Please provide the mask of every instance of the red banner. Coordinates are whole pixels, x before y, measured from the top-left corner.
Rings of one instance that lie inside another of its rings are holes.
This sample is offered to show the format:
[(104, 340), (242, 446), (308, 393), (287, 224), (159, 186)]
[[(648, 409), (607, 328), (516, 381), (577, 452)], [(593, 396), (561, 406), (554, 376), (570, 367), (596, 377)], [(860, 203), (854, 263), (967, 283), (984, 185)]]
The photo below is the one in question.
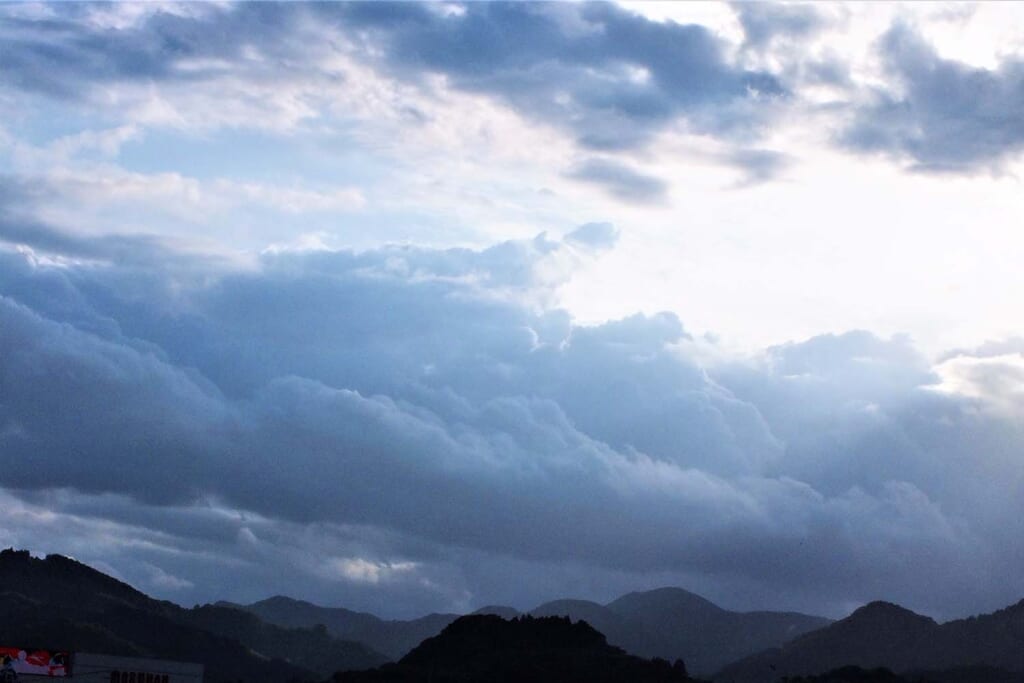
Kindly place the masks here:
[(65, 677), (70, 675), (70, 653), (65, 651), (56, 651), (27, 648), (0, 647), (0, 661), (9, 657), (16, 672), (20, 675), (37, 675), (55, 677)]

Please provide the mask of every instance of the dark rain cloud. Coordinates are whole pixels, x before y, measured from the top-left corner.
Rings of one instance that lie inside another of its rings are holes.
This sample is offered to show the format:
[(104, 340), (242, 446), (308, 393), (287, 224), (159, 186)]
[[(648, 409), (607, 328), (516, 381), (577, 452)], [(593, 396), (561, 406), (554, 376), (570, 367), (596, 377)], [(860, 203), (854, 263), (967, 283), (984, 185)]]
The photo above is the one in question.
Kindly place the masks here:
[(882, 88), (874, 94), (873, 101), (856, 112), (853, 124), (844, 131), (841, 140), (848, 148), (863, 152), (880, 152), (909, 162), (914, 169), (929, 172), (966, 173), (995, 168), (1024, 149), (1024, 61), (1008, 56), (994, 69), (981, 68), (941, 57), (910, 25), (896, 24), (881, 38), (878, 49), (889, 73), (899, 84), (898, 88)]

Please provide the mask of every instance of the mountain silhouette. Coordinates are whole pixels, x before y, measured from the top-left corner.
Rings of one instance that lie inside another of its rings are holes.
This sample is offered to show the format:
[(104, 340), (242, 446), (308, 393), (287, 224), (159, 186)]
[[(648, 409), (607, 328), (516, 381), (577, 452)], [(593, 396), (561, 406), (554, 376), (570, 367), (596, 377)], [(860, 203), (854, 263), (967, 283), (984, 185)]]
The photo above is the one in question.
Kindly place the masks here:
[[(35, 559), (27, 551), (0, 550), (0, 639), (4, 642), (49, 648), (201, 662), (206, 666), (206, 680), (265, 682), (324, 680), (337, 672), (338, 680), (453, 681), (492, 680), (687, 680), (667, 661), (680, 659), (701, 676), (718, 667), (715, 681), (742, 683), (789, 681), (930, 681), (936, 683), (1024, 683), (1024, 601), (992, 613), (942, 623), (889, 602), (871, 602), (839, 621), (782, 612), (731, 612), (679, 587), (632, 593), (606, 604), (569, 599), (547, 602), (523, 616), (511, 607), (489, 606), (472, 615), (433, 614), (410, 621), (389, 620), (341, 608), (327, 608), (281, 596), (243, 607), (226, 603), (187, 608), (152, 598), (125, 583), (59, 554)], [(398, 663), (380, 667), (390, 657)]]
[(311, 603), (282, 596), (277, 596), (245, 606), (230, 603), (217, 603), (248, 611), (269, 623), (295, 628), (307, 628), (322, 624), (330, 634), (338, 638), (359, 642), (393, 660), (397, 660), (425, 639), (437, 634), (460, 615), (452, 614), (431, 614), (414, 620), (383, 620), (374, 615), (336, 607), (321, 607)]
[(583, 620), (604, 635), (610, 644), (620, 647), (631, 653), (639, 654), (645, 638), (643, 627), (638, 620), (624, 616), (598, 603), (584, 600), (572, 600), (566, 599), (546, 603), (530, 611), (531, 615), (536, 617), (559, 616), (567, 616), (575, 620)]
[(385, 665), (374, 671), (340, 673), (335, 676), (336, 683), (364, 683), (374, 681), (453, 683), (557, 682), (562, 683), (670, 683), (690, 680), (681, 661), (673, 666), (664, 660), (644, 660), (609, 645), (603, 635), (583, 621), (574, 622), (564, 617), (534, 617), (527, 615), (510, 620), (494, 615), (470, 615), (456, 620), (436, 636), (425, 641), (395, 664)]
[(779, 645), (803, 633), (822, 627), (830, 622), (824, 618), (789, 612), (735, 612), (724, 609), (698, 595), (682, 589), (669, 587), (649, 591), (629, 593), (609, 603), (600, 611), (584, 601), (561, 601), (549, 605), (561, 605), (563, 609), (546, 609), (549, 614), (557, 613), (605, 627), (609, 642), (639, 656), (684, 660), (692, 673), (706, 676), (728, 663), (748, 654)]
[[(824, 618), (785, 612), (730, 612), (701, 597), (679, 588), (663, 588), (650, 591), (631, 593), (605, 605), (585, 600), (563, 599), (542, 604), (529, 612), (532, 616), (567, 616), (574, 620), (584, 620), (607, 637), (608, 643), (640, 657), (658, 657), (670, 660), (683, 659), (694, 674), (706, 675), (739, 658), (783, 643), (801, 634), (827, 625), (830, 621)], [(293, 627), (323, 624), (334, 636), (362, 643), (397, 660), (425, 638), (436, 635), (458, 615), (437, 614), (410, 621), (383, 621), (372, 615), (339, 608), (327, 608), (279, 596), (240, 608), (252, 611), (266, 621)], [(475, 612), (496, 614), (506, 618), (518, 616), (518, 612), (511, 607), (493, 606)]]
[(487, 614), (499, 616), (505, 619), (512, 619), (522, 615), (520, 611), (510, 606), (496, 605), (489, 605), (480, 608), (472, 612), (473, 615), (487, 615)]
[(805, 634), (779, 647), (745, 658), (724, 668), (715, 676), (716, 680), (749, 683), (774, 681), (783, 676), (807, 676), (844, 667), (884, 668), (899, 674), (925, 676), (931, 680), (957, 680), (957, 672), (973, 671), (977, 680), (1022, 680), (1024, 669), (1024, 601), (995, 613), (938, 624), (933, 620), (891, 603), (873, 602), (858, 609), (849, 616), (822, 629)]
[(373, 667), (387, 659), (362, 644), (338, 640), (322, 628), (289, 629), (266, 623), (247, 612), (209, 605), (188, 610), (170, 602), (152, 599), (129, 585), (71, 559), (53, 554), (44, 559), (32, 558), (27, 551), (0, 550), (0, 642), (128, 656), (153, 657), (204, 663), (207, 682), (246, 680), (252, 682), (321, 679), (340, 669)]

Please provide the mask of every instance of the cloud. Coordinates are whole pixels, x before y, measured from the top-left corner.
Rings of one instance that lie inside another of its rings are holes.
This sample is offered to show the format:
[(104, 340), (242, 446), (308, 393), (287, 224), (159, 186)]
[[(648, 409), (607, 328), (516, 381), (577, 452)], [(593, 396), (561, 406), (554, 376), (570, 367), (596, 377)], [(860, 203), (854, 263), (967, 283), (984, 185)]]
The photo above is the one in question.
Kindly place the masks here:
[[(213, 6), (188, 8), (162, 5), (140, 12), (129, 9), (106, 10), (93, 4), (57, 9), (42, 16), (31, 16), (17, 10), (6, 11), (2, 28), (7, 48), (0, 62), (12, 83), (25, 90), (63, 98), (85, 98), (93, 87), (123, 80), (133, 81), (196, 80), (199, 75), (210, 75), (218, 70), (218, 60), (239, 60), (245, 50), (242, 42), (217, 40), (220, 22), (229, 17), (236, 28), (255, 42), (285, 50), (283, 42), (271, 40), (282, 36), (287, 25), (278, 20), (287, 15), (272, 7), (254, 11), (240, 12)], [(200, 58), (206, 66), (200, 69), (181, 69), (181, 65)]]
[(611, 248), (618, 242), (620, 232), (613, 224), (605, 222), (592, 222), (580, 226), (565, 236), (566, 241), (584, 246), (591, 249), (599, 250)]
[(939, 360), (947, 360), (960, 356), (968, 356), (982, 358), (1018, 353), (1024, 353), (1024, 337), (1015, 336), (999, 340), (989, 340), (977, 347), (969, 349), (955, 349), (944, 354)]
[(194, 584), (190, 581), (171, 575), (159, 567), (155, 566), (150, 566), (151, 575), (149, 579), (149, 584), (168, 591), (180, 591), (186, 589), (194, 588)]
[(889, 73), (896, 81), (896, 87), (880, 87), (870, 102), (858, 109), (852, 123), (842, 134), (841, 142), (851, 149), (863, 152), (878, 152), (911, 162), (913, 169), (929, 172), (965, 173), (997, 168), (1024, 148), (1024, 62), (1007, 56), (996, 69), (986, 69), (943, 58), (908, 25), (898, 22), (880, 39), (878, 51)]
[(358, 557), (345, 557), (343, 558), (331, 558), (326, 562), (325, 571), (332, 574), (336, 573), (348, 580), (376, 584), (388, 579), (394, 575), (415, 571), (419, 565), (413, 562), (377, 562)]
[(741, 2), (733, 4), (744, 32), (745, 44), (748, 48), (760, 49), (767, 46), (774, 39), (781, 36), (790, 39), (805, 38), (821, 29), (825, 22), (813, 6), (800, 4), (762, 3)]
[(344, 24), (373, 32), (373, 44), (391, 67), (418, 79), (426, 73), (442, 73), (454, 87), (496, 96), (526, 116), (570, 131), (582, 146), (602, 150), (624, 150), (646, 144), (654, 134), (681, 120), (697, 131), (725, 136), (756, 127), (765, 112), (754, 96), (777, 97), (787, 94), (772, 74), (745, 70), (728, 63), (723, 43), (702, 26), (654, 22), (608, 4), (551, 6), (510, 3), (469, 3), (461, 13), (444, 15), (422, 6), (386, 4), (345, 6), (339, 13)]
[[(742, 3), (734, 7), (745, 42), (734, 44), (702, 25), (654, 21), (612, 4), (469, 3), (456, 12), (400, 3), (297, 5), (257, 4), (195, 6), (154, 5), (143, 9), (59, 5), (37, 12), (14, 6), (2, 10), (0, 67), (7, 76), (2, 92), (39, 120), (61, 105), (76, 109), (62, 119), (98, 128), (70, 133), (34, 151), (51, 161), (61, 158), (116, 160), (123, 147), (161, 145), (147, 138), (155, 129), (190, 136), (216, 129), (310, 136), (317, 146), (339, 142), (352, 146), (370, 136), (393, 147), (393, 167), (417, 148), (416, 138), (461, 135), (514, 148), (515, 128), (509, 121), (567, 145), (544, 161), (556, 165), (578, 153), (600, 155), (562, 173), (598, 185), (620, 200), (646, 204), (666, 194), (667, 181), (636, 168), (637, 159), (658, 157), (680, 132), (723, 147), (715, 159), (745, 171), (742, 186), (774, 180), (794, 157), (791, 145), (772, 139), (773, 150), (761, 147), (784, 120), (809, 122), (839, 131), (834, 140), (842, 149), (887, 155), (919, 170), (956, 173), (1000, 168), (1021, 149), (1020, 61), (1008, 56), (997, 69), (986, 70), (942, 57), (906, 24), (895, 24), (878, 43), (885, 71), (871, 88), (855, 84), (852, 75), (865, 71), (860, 58), (827, 49), (827, 30), (837, 30), (836, 13), (803, 6)], [(358, 210), (367, 200), (361, 188), (347, 184), (322, 187), (278, 186), (251, 178), (199, 188), (195, 178), (168, 172), (146, 179), (93, 164), (55, 179), (61, 185), (123, 200), (156, 194), (196, 216), (210, 203), (234, 206), (248, 198), (285, 213)], [(473, 127), (444, 123), (461, 106), (472, 107)], [(20, 142), (15, 156), (28, 153)]]
[(581, 162), (568, 172), (568, 177), (599, 186), (616, 198), (633, 203), (645, 204), (663, 202), (669, 189), (665, 182), (655, 177), (642, 173), (623, 163), (609, 159), (591, 158)]
[[(857, 331), (814, 337), (739, 358), (704, 335), (696, 341), (676, 314), (649, 312), (582, 326), (556, 303), (579, 265), (615, 247), (621, 231), (610, 223), (578, 224), (577, 210), (535, 190), (571, 179), (643, 208), (668, 202), (669, 181), (655, 174), (682, 132), (710, 159), (742, 170), (746, 185), (778, 178), (798, 153), (765, 132), (783, 110), (808, 122), (804, 86), (822, 86), (820, 119), (850, 114), (843, 144), (935, 169), (972, 170), (1007, 160), (1020, 147), (1007, 113), (1018, 109), (1016, 61), (987, 72), (942, 58), (905, 26), (893, 28), (878, 46), (893, 81), (868, 94), (854, 90), (851, 64), (801, 46), (824, 35), (819, 8), (739, 6), (746, 46), (699, 26), (649, 20), (611, 4), (472, 3), (454, 8), (400, 2), (335, 5), (11, 5), (0, 8), (4, 102), (25, 107), (0, 130), (0, 151), (15, 175), (0, 176), (0, 494), (4, 543), (72, 554), (114, 570), (140, 587), (178, 600), (255, 599), (281, 591), (389, 613), (472, 608), (489, 601), (525, 606), (578, 591), (603, 599), (634, 589), (677, 582), (713, 596), (823, 611), (882, 596), (939, 614), (997, 607), (1019, 597), (1021, 543), (1019, 339), (930, 360), (908, 338)], [(380, 245), (422, 218), (424, 205), (433, 211), (418, 240), (478, 246)], [(558, 226), (533, 238), (481, 241), (480, 215), (496, 219), (488, 234), (529, 235), (528, 225)], [(209, 238), (233, 252), (217, 258), (201, 252)], [(724, 289), (738, 286), (727, 267), (715, 279)], [(342, 229), (360, 249), (335, 249)]]
[[(997, 605), (1022, 588), (1014, 571), (1020, 505), (1005, 444), (1024, 440), (1018, 423), (1000, 413), (975, 410), (976, 396), (934, 391), (940, 376), (906, 339), (851, 333), (777, 347), (750, 361), (721, 359), (709, 367), (688, 356), (689, 335), (674, 314), (639, 315), (594, 326), (575, 326), (564, 311), (530, 302), (565, 279), (565, 244), (542, 236), (481, 250), (390, 247), (367, 251), (267, 252), (253, 270), (200, 262), (190, 270), (158, 262), (50, 265), (16, 252), (0, 252), (0, 482), (22, 511), (4, 521), (5, 538), (58, 551), (67, 533), (110, 538), (86, 556), (106, 561), (137, 583), (177, 599), (254, 598), (288, 589), (274, 573), (308, 577), (310, 588), (357, 606), (378, 608), (421, 591), (408, 605), (443, 610), (513, 597), (523, 608), (586, 575), (597, 595), (668, 580), (726, 595), (738, 586), (759, 586), (791, 604), (817, 609), (882, 595), (931, 609)], [(537, 590), (501, 588), (502, 565), (533, 571)], [(615, 234), (609, 227), (590, 225), (566, 241), (602, 245)], [(31, 540), (47, 528), (47, 543)]]
[[(344, 76), (330, 65), (339, 49), (375, 63), (397, 77), (426, 86), (433, 76), (441, 74), (452, 88), (492, 96), (529, 118), (565, 130), (583, 146), (603, 150), (628, 150), (646, 144), (653, 135), (681, 121), (698, 132), (726, 136), (748, 134), (759, 127), (765, 115), (763, 99), (787, 94), (771, 73), (744, 70), (728, 61), (725, 47), (707, 28), (654, 22), (611, 5), (550, 6), (513, 3), (472, 3), (455, 13), (442, 13), (431, 7), (398, 3), (356, 3), (319, 6), (246, 5), (102, 11), (94, 6), (59, 8), (42, 17), (7, 9), (3, 32), (7, 47), (0, 63), (14, 88), (62, 99), (88, 99), (112, 84), (185, 84), (193, 88), (230, 79), (250, 83), (230, 103), (244, 102), (253, 88), (286, 81), (297, 73), (328, 83)], [(318, 116), (318, 109), (301, 96), (268, 104), (266, 115), (296, 122)], [(159, 89), (150, 104), (161, 108)], [(226, 33), (240, 38), (226, 42), (220, 39)], [(245, 125), (260, 126), (254, 118)]]
[(741, 180), (741, 186), (747, 186), (767, 182), (774, 179), (792, 165), (792, 158), (787, 154), (772, 150), (754, 149), (744, 149), (735, 151), (726, 156), (728, 161), (742, 171), (745, 177)]
[[(227, 4), (200, 6), (153, 4), (142, 10), (127, 7), (105, 8), (100, 5), (53, 7), (45, 13), (30, 13), (7, 7), (0, 14), (0, 36), (7, 47), (0, 59), (6, 78), (3, 90), (19, 100), (25, 109), (46, 111), (59, 104), (76, 108), (67, 118), (79, 122), (95, 116), (104, 126), (114, 118), (129, 130), (168, 129), (191, 133), (216, 129), (258, 130), (288, 133), (328, 115), (333, 104), (344, 102), (346, 69), (335, 36), (326, 36), (304, 7), (269, 4), (254, 8)], [(225, 41), (223, 35), (233, 35), (239, 40)]]
[(1021, 415), (1024, 410), (1024, 354), (1018, 352), (999, 355), (973, 356), (959, 355), (943, 362), (937, 369), (942, 381), (937, 390), (974, 398), (982, 405), (1005, 413), (1010, 416)]

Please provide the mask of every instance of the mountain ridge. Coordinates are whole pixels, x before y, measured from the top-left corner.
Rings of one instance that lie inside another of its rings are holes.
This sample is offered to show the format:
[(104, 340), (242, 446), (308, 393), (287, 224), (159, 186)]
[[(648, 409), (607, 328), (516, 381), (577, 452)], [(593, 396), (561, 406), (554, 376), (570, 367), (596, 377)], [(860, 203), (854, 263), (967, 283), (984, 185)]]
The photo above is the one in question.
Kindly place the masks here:
[(5, 600), (0, 601), (0, 636), (1, 642), (47, 644), (48, 648), (194, 661), (205, 665), (207, 682), (246, 680), (255, 683), (294, 680), (316, 680), (342, 668), (364, 668), (382, 663), (386, 658), (359, 643), (342, 641), (329, 635), (324, 629), (290, 629), (263, 622), (249, 612), (211, 605), (188, 608), (150, 597), (126, 583), (72, 559), (57, 554), (35, 559), (28, 551), (0, 550), (0, 582)]
[[(610, 645), (620, 647), (632, 654), (647, 658), (682, 659), (693, 673), (706, 675), (743, 656), (752, 654), (829, 623), (829, 619), (792, 612), (734, 612), (720, 607), (703, 597), (679, 587), (664, 587), (652, 590), (628, 593), (604, 605), (593, 601), (567, 598), (546, 602), (525, 613), (534, 616), (567, 616), (575, 620), (583, 620), (604, 634)], [(336, 636), (360, 642), (397, 660), (424, 639), (438, 634), (460, 615), (435, 614), (404, 622), (399, 620), (386, 621), (373, 616), (339, 607), (322, 607), (283, 596), (275, 596), (240, 608), (251, 610), (266, 621), (290, 626), (323, 624)], [(520, 614), (514, 608), (495, 606), (507, 618)]]
[(715, 675), (715, 680), (743, 683), (767, 683), (781, 677), (807, 676), (851, 666), (868, 669), (883, 668), (901, 674), (985, 667), (1015, 675), (1024, 681), (1024, 600), (992, 613), (938, 623), (933, 619), (890, 602), (873, 601), (857, 609), (848, 616), (821, 629), (804, 634), (781, 646), (743, 658), (725, 667)]
[[(580, 599), (551, 600), (524, 614), (508, 606), (494, 605), (478, 609), (475, 622), (485, 634), (518, 633), (487, 619), (514, 620), (570, 619), (597, 634), (606, 646), (646, 660), (682, 660), (693, 673), (704, 676), (713, 663), (770, 638), (780, 644), (745, 652), (715, 669), (714, 680), (738, 683), (773, 683), (781, 677), (820, 677), (813, 680), (832, 680), (838, 671), (892, 671), (896, 676), (938, 682), (1024, 682), (1024, 599), (995, 612), (942, 622), (887, 601), (871, 601), (837, 621), (790, 612), (733, 612), (678, 587), (628, 593), (606, 604)], [(207, 680), (214, 683), (243, 679), (253, 682), (320, 680), (339, 671), (368, 670), (385, 662), (389, 656), (359, 641), (336, 638), (322, 620), (309, 626), (302, 623), (329, 615), (352, 632), (363, 630), (400, 648), (418, 638), (402, 658), (467, 617), (437, 613), (406, 621), (381, 619), (372, 614), (277, 596), (247, 606), (224, 602), (187, 608), (151, 597), (124, 582), (67, 557), (52, 555), (39, 559), (24, 551), (0, 550), (0, 639), (11, 642), (45, 643), (51, 648), (197, 661), (207, 664)], [(294, 626), (273, 623), (252, 612), (253, 608), (276, 613), (276, 619), (291, 620)], [(447, 633), (469, 638), (463, 626)], [(494, 643), (503, 658), (509, 644)], [(528, 629), (515, 637), (530, 637)]]
[(467, 615), (456, 620), (437, 635), (424, 641), (399, 661), (370, 671), (341, 673), (335, 677), (335, 683), (366, 683), (380, 681), (399, 683), (483, 682), (498, 683), (530, 681), (536, 683), (684, 683), (691, 680), (682, 661), (672, 664), (664, 660), (644, 660), (609, 645), (605, 636), (583, 621), (574, 622), (564, 617), (533, 617), (527, 614), (507, 621), (496, 615)]
[(309, 602), (278, 595), (249, 605), (239, 605), (238, 608), (251, 612), (269, 623), (294, 627), (312, 627), (322, 623), (331, 634), (342, 639), (360, 642), (393, 660), (397, 660), (425, 639), (438, 634), (445, 627), (461, 615), (433, 613), (412, 620), (386, 620), (369, 613), (358, 612), (341, 607), (322, 607)]

